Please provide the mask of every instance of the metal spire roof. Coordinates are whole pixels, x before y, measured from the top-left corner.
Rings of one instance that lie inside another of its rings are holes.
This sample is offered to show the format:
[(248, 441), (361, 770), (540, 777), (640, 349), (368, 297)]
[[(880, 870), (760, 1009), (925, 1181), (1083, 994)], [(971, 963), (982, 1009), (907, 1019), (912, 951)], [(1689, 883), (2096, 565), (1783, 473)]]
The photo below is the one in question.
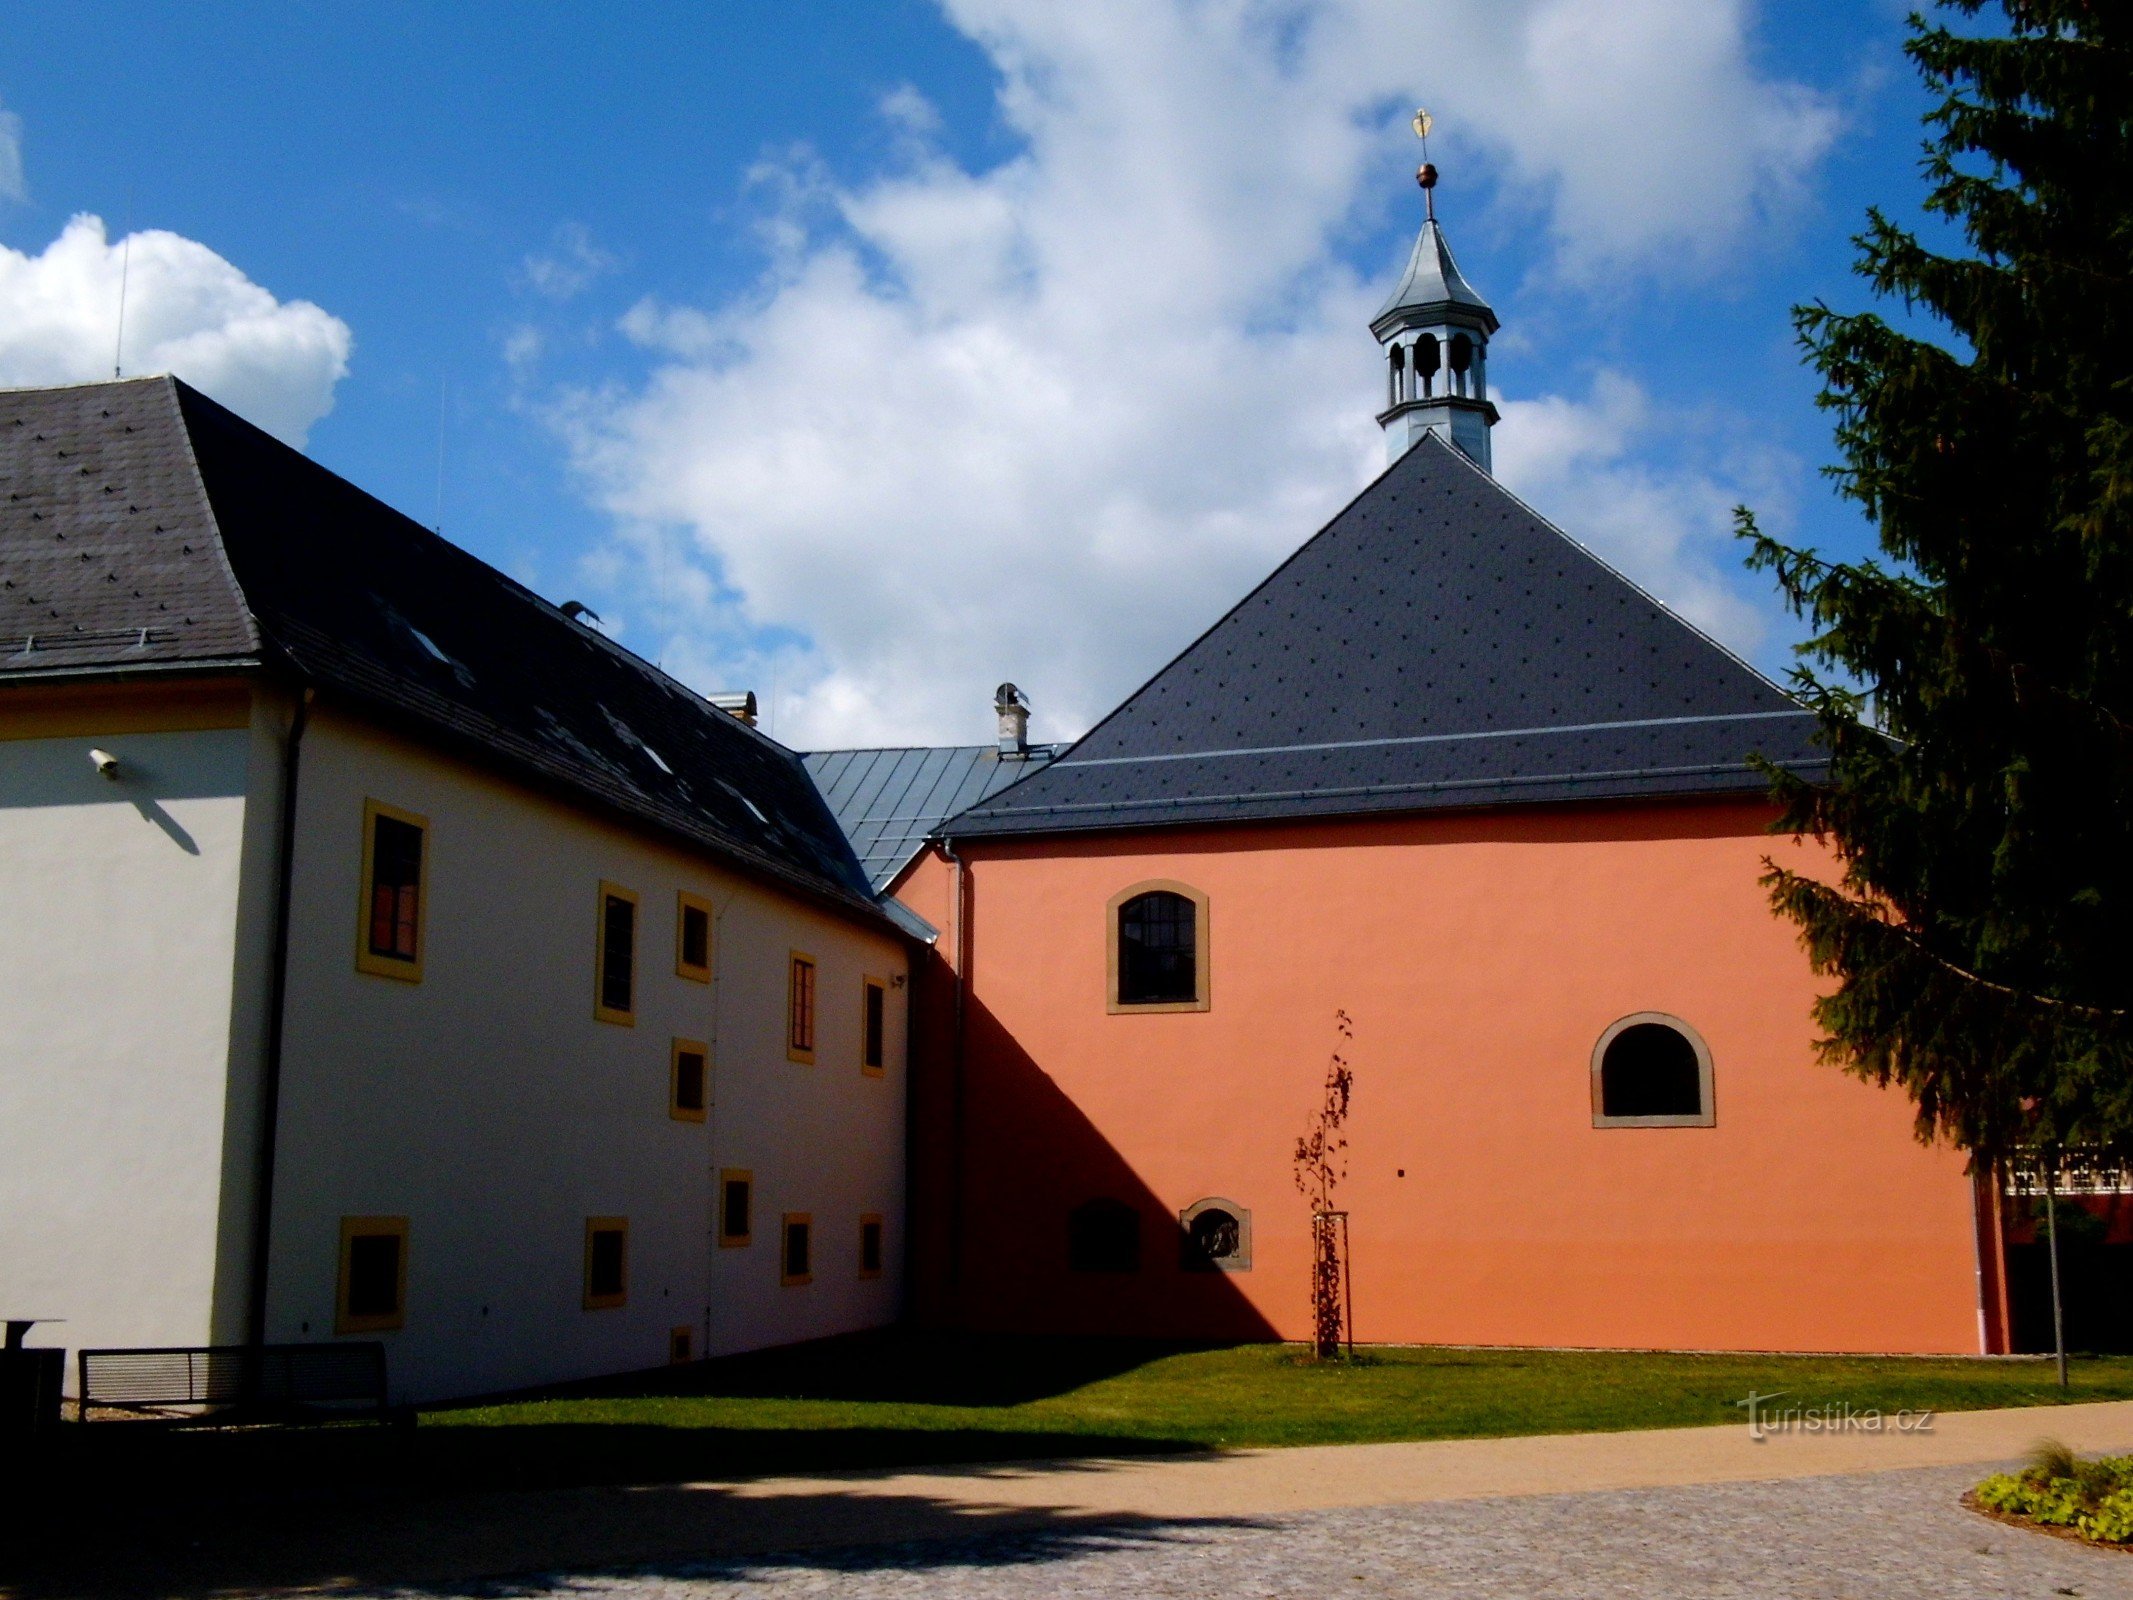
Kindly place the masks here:
[(1462, 276), (1434, 214), (1424, 222), (1401, 280), (1371, 324), (1374, 333), (1381, 334), (1392, 321), (1448, 307), (1459, 307), (1483, 320), (1490, 333), (1500, 326), (1493, 310)]

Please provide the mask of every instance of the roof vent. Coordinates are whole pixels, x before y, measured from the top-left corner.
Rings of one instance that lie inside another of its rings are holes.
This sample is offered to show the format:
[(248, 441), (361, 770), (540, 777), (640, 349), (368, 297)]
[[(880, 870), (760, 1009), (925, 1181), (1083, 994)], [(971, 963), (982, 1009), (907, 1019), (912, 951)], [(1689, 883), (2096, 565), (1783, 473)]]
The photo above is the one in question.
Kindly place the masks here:
[(758, 710), (757, 699), (753, 691), (711, 693), (706, 696), (708, 703), (718, 710), (725, 712), (751, 727), (756, 726)]
[(1029, 755), (1028, 725), (1031, 704), (1015, 684), (1008, 682), (997, 687), (995, 699), (998, 734), (998, 752), (1002, 758), (1025, 758)]

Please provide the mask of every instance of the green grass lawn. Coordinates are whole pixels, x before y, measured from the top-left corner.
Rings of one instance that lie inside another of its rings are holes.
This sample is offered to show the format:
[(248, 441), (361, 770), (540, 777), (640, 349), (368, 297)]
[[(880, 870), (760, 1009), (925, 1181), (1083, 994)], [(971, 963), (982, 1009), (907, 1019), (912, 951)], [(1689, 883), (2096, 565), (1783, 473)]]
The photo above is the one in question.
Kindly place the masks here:
[(1738, 1401), (1752, 1390), (1814, 1404), (1847, 1402), (1856, 1408), (1954, 1410), (2133, 1397), (2133, 1357), (2094, 1357), (2075, 1362), (2072, 1388), (2062, 1396), (2048, 1361), (1763, 1356), (1380, 1348), (1353, 1365), (1305, 1363), (1295, 1347), (1253, 1345), (1198, 1350), (1093, 1340), (991, 1339), (898, 1333), (741, 1357), (548, 1397), (425, 1412), (421, 1433), (441, 1446), (459, 1430), (476, 1430), (502, 1447), (537, 1434), (660, 1433), (686, 1459), (724, 1455), (731, 1468), (860, 1465), (1132, 1450), (1345, 1443), (1744, 1423)]

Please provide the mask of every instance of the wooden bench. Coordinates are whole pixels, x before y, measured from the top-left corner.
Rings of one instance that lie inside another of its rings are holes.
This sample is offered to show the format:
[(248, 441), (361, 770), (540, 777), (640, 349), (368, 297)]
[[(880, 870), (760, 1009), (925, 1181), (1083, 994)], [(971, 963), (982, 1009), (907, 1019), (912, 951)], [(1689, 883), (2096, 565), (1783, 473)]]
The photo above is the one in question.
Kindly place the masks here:
[(83, 1349), (77, 1353), (79, 1416), (86, 1422), (95, 1408), (157, 1412), (184, 1408), (206, 1421), (228, 1422), (345, 1416), (367, 1409), (379, 1422), (389, 1421), (385, 1349), (377, 1340), (348, 1342), (249, 1346)]

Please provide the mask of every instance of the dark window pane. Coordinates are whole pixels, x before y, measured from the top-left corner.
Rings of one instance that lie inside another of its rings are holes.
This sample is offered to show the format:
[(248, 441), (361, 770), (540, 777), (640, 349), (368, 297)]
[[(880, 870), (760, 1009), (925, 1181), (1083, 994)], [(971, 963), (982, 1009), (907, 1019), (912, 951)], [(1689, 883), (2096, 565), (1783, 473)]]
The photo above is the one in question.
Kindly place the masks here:
[(1188, 1003), (1198, 999), (1196, 906), (1188, 897), (1166, 891), (1154, 891), (1126, 901), (1119, 910), (1118, 975), (1119, 1004)]
[(700, 1111), (705, 1109), (706, 1062), (703, 1053), (695, 1051), (681, 1051), (676, 1060), (674, 1095), (676, 1106), (684, 1111)]
[(1069, 1216), (1068, 1256), (1071, 1271), (1131, 1273), (1139, 1269), (1141, 1246), (1141, 1218), (1136, 1208), (1112, 1199), (1094, 1199), (1074, 1209)]
[(879, 984), (867, 984), (865, 993), (864, 1065), (871, 1068), (881, 1068), (885, 1059), (885, 992)]
[(625, 1233), (619, 1229), (597, 1229), (592, 1234), (588, 1267), (588, 1297), (596, 1299), (619, 1298), (624, 1292)]
[(796, 958), (791, 965), (789, 1046), (795, 1051), (812, 1051), (814, 1047), (814, 1005), (815, 967), (812, 962)]
[(1610, 1117), (1667, 1116), (1695, 1116), (1703, 1114), (1700, 1068), (1694, 1046), (1680, 1030), (1657, 1023), (1638, 1023), (1624, 1029), (1609, 1043), (1602, 1060), (1602, 1113)]
[(877, 1221), (867, 1221), (861, 1225), (861, 1270), (870, 1273), (880, 1272), (882, 1263), (882, 1224)]
[(372, 877), (369, 942), (371, 954), (409, 961), (416, 960), (421, 886), (422, 830), (414, 825), (379, 814), (373, 818)]
[(746, 1180), (727, 1180), (724, 1186), (723, 1217), (723, 1233), (728, 1238), (742, 1238), (750, 1235), (751, 1184)]
[(683, 965), (700, 969), (709, 967), (710, 918), (707, 911), (699, 907), (685, 906), (682, 912), (681, 943), (681, 957)]
[(784, 1276), (798, 1278), (810, 1273), (810, 1225), (805, 1222), (790, 1222), (784, 1228)]
[(1198, 1263), (1209, 1264), (1234, 1258), (1240, 1254), (1241, 1232), (1237, 1216), (1216, 1207), (1199, 1212), (1189, 1226), (1190, 1259)]
[(625, 1013), (633, 1010), (633, 960), (635, 904), (619, 896), (609, 895), (604, 899), (601, 986), (601, 1003), (605, 1009)]
[(352, 1318), (389, 1318), (399, 1315), (401, 1238), (395, 1234), (369, 1234), (352, 1237), (349, 1244), (347, 1314)]

